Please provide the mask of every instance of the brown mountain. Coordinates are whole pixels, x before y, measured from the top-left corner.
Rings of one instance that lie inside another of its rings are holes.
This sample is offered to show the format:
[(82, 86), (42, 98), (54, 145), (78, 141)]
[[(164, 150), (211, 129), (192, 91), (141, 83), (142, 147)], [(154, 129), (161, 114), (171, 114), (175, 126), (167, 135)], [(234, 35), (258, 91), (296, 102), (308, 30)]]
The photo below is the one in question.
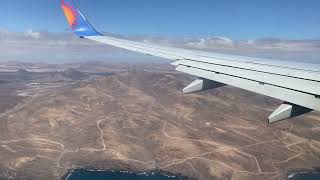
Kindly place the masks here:
[(153, 169), (159, 169), (173, 173), (177, 173), (203, 180), (222, 179), (262, 179), (284, 179), (288, 171), (298, 169), (311, 169), (320, 165), (320, 124), (318, 112), (313, 112), (290, 120), (272, 124), (267, 124), (266, 118), (280, 102), (270, 98), (227, 86), (205, 92), (184, 95), (179, 91), (191, 81), (192, 77), (163, 69), (153, 69), (141, 66), (137, 68), (132, 67), (126, 72), (122, 72), (111, 76), (96, 78), (89, 81), (71, 81), (72, 77), (82, 77), (82, 73), (72, 70), (66, 73), (59, 73), (63, 77), (67, 76), (71, 83), (61, 87), (42, 91), (36, 88), (33, 97), (27, 98), (17, 106), (1, 114), (0, 129), (0, 164), (21, 176), (33, 179), (58, 179), (70, 169), (78, 167), (88, 167), (110, 169), (119, 169), (143, 171)]

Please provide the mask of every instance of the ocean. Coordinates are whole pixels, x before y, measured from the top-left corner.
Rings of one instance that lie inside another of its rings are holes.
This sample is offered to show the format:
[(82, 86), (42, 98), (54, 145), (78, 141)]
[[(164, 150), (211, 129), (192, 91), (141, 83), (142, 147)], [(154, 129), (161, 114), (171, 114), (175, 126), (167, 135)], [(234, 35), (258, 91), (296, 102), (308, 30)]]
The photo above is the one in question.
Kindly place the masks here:
[(138, 173), (134, 173), (126, 171), (120, 171), (104, 170), (100, 170), (80, 169), (70, 171), (64, 178), (66, 180), (117, 180), (183, 180), (184, 178), (176, 176), (172, 176), (159, 172)]

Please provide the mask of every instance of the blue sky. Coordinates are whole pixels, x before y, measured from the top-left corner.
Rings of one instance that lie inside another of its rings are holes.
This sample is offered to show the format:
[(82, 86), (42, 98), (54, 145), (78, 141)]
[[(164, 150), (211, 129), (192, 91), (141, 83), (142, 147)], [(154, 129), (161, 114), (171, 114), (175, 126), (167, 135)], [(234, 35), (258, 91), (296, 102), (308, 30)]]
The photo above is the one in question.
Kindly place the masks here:
[[(83, 13), (95, 27), (98, 31), (124, 35), (130, 39), (183, 48), (260, 57), (302, 62), (320, 63), (320, 0), (178, 0), (76, 0)], [(13, 61), (59, 63), (93, 61), (116, 62), (166, 62), (165, 61), (134, 53), (79, 38), (72, 34), (60, 6), (60, 0), (0, 0), (0, 62)]]
[[(291, 39), (320, 39), (320, 12), (319, 10), (320, 4), (319, 0), (237, 0), (77, 0), (77, 1), (83, 12), (95, 27), (101, 31), (129, 35), (138, 34), (157, 35), (171, 37), (192, 37), (223, 36), (238, 40), (245, 39), (255, 39), (269, 37)], [(0, 27), (12, 31), (25, 31), (29, 29), (37, 31), (62, 32), (68, 29), (66, 22), (60, 8), (60, 0), (1, 0), (0, 13), (1, 18)]]

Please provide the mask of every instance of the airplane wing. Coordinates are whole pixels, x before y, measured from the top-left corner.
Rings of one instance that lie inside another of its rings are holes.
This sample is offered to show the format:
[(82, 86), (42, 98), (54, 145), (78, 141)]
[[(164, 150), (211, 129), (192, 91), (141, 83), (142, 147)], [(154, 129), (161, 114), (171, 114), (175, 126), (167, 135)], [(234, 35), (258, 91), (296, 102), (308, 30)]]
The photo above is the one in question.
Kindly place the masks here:
[(199, 78), (183, 89), (183, 93), (190, 93), (215, 88), (215, 82), (226, 84), (268, 96), (285, 101), (269, 117), (269, 123), (303, 114), (313, 110), (320, 110), (320, 65), (298, 63), (279, 61), (257, 58), (224, 54), (213, 53), (169, 47), (166, 47), (153, 44), (138, 42), (103, 35), (94, 29), (90, 23), (86, 19), (78, 8), (73, 0), (62, 0), (61, 5), (70, 26), (79, 37), (88, 39), (121, 48), (145, 54), (169, 59), (175, 62), (171, 63), (176, 66), (176, 70), (190, 74), (199, 77)]

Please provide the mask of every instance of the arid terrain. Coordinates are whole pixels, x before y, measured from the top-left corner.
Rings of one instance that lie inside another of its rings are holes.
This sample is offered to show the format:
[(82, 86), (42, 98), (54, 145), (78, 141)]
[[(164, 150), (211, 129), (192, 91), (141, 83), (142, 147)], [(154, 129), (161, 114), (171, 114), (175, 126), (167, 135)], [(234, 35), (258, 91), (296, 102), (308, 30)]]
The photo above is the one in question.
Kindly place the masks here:
[(20, 64), (11, 62), (0, 66), (0, 118), (0, 179), (59, 179), (70, 169), (85, 167), (142, 171), (157, 169), (202, 180), (226, 179), (247, 180), (268, 180), (285, 179), (289, 170), (320, 168), (320, 112), (312, 112), (302, 116), (272, 124), (267, 124), (267, 117), (281, 102), (274, 99), (228, 86), (193, 94), (183, 95), (180, 90), (194, 79), (194, 77), (176, 72), (172, 66), (143, 64), (131, 65), (109, 65), (98, 63), (59, 65)]

